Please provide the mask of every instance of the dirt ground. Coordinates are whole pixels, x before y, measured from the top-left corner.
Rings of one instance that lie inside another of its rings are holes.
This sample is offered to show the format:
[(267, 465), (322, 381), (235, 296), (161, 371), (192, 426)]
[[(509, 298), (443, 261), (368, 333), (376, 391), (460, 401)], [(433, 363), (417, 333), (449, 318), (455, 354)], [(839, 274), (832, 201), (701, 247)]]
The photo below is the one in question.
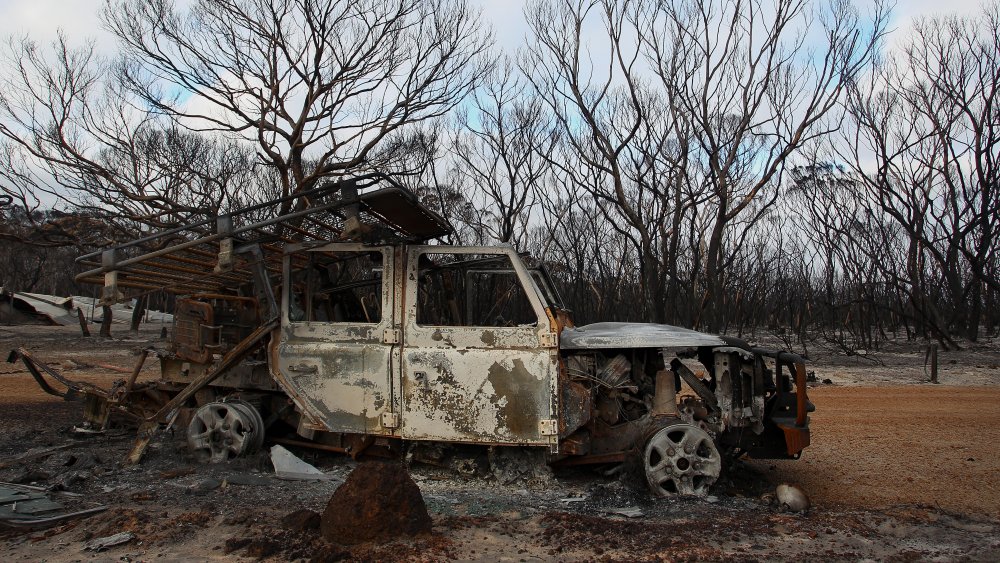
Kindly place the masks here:
[[(433, 518), (434, 532), (381, 545), (339, 546), (323, 541), (316, 530), (288, 516), (301, 508), (321, 512), (336, 488), (358, 464), (346, 457), (295, 449), (295, 453), (339, 479), (319, 483), (275, 480), (266, 453), (215, 466), (197, 465), (184, 449), (181, 432), (157, 439), (140, 467), (120, 467), (135, 435), (122, 431), (84, 438), (68, 432), (80, 419), (80, 403), (62, 401), (41, 392), (20, 364), (0, 364), (0, 479), (81, 493), (80, 501), (107, 505), (105, 512), (44, 531), (0, 531), (0, 559), (7, 561), (306, 560), (632, 561), (637, 560), (719, 561), (828, 559), (841, 560), (999, 560), (1000, 551), (1000, 353), (992, 342), (959, 352), (941, 352), (941, 386), (924, 383), (923, 353), (914, 345), (885, 352), (881, 365), (855, 357), (821, 356), (813, 362), (817, 383), (809, 391), (817, 410), (812, 416), (812, 444), (798, 461), (744, 461), (704, 499), (652, 499), (628, 474), (605, 476), (588, 470), (503, 483), (488, 475), (462, 479), (449, 470), (415, 464), (410, 468)], [(22, 345), (68, 376), (106, 386), (132, 368), (139, 350), (157, 340), (158, 326), (130, 338), (85, 339), (69, 328), (0, 327), (0, 353)], [(801, 486), (814, 504), (806, 516), (780, 512), (770, 500), (774, 486), (783, 481)], [(86, 541), (122, 531), (134, 532), (135, 540), (99, 553), (84, 551)], [(66, 446), (50, 455), (4, 467), (4, 463), (31, 448)], [(638, 508), (640, 516), (629, 519), (613, 511)], [(141, 377), (156, 377), (156, 367), (152, 361)]]

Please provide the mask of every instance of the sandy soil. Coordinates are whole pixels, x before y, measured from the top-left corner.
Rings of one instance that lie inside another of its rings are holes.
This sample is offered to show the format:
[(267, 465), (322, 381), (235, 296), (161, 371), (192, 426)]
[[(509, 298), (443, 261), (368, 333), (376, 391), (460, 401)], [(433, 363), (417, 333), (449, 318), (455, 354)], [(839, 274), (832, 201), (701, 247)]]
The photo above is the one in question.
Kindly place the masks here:
[(817, 408), (811, 419), (811, 445), (797, 461), (753, 462), (754, 466), (774, 474), (771, 478), (800, 484), (815, 501), (825, 506), (885, 508), (900, 504), (917, 504), (1000, 518), (1000, 424), (1000, 387), (960, 387), (941, 385), (923, 385), (900, 387), (848, 387), (826, 386), (812, 389), (810, 397)]
[[(281, 522), (285, 515), (302, 508), (321, 512), (340, 481), (306, 483), (271, 479), (269, 462), (264, 454), (213, 467), (194, 464), (177, 436), (163, 435), (139, 468), (123, 469), (118, 463), (131, 446), (132, 435), (125, 432), (80, 440), (68, 437), (66, 430), (79, 420), (79, 403), (67, 403), (41, 393), (20, 365), (0, 363), (0, 463), (32, 447), (73, 443), (71, 448), (31, 462), (0, 469), (0, 482), (24, 478), (29, 471), (43, 471), (34, 483), (43, 487), (68, 482), (68, 489), (111, 507), (107, 512), (42, 532), (0, 531), (0, 559), (34, 561), (128, 560), (441, 560), (504, 561), (559, 560), (800, 560), (804, 557), (845, 560), (999, 560), (1000, 549), (1000, 386), (997, 353), (988, 350), (943, 354), (942, 385), (919, 384), (922, 354), (902, 351), (883, 366), (831, 358), (814, 365), (819, 382), (829, 377), (834, 384), (813, 386), (812, 444), (798, 461), (746, 461), (706, 499), (653, 500), (628, 477), (606, 477), (583, 471), (506, 485), (484, 476), (466, 480), (435, 467), (411, 467), (434, 521), (434, 532), (428, 536), (349, 548), (328, 544), (314, 531)], [(70, 376), (105, 385), (125, 375), (97, 365), (131, 369), (139, 350), (155, 341), (158, 328), (132, 338), (109, 341), (80, 338), (66, 329), (0, 327), (0, 351), (24, 345)], [(809, 515), (787, 515), (769, 503), (768, 494), (780, 482), (798, 483), (814, 503)], [(297, 450), (307, 460), (342, 479), (358, 465), (344, 457)], [(82, 550), (86, 540), (125, 530), (136, 533), (134, 541), (99, 554)], [(91, 467), (69, 482), (66, 477), (86, 452), (96, 454)], [(639, 508), (643, 516), (631, 519), (609, 513), (620, 508)], [(154, 364), (142, 376), (155, 377)]]

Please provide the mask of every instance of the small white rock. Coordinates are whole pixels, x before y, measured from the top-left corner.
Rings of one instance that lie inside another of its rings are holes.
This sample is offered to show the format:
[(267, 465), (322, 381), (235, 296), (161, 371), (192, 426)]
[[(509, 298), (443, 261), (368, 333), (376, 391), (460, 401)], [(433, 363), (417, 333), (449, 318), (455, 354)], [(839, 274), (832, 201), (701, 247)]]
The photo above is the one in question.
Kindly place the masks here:
[(779, 506), (793, 512), (805, 512), (810, 507), (810, 502), (806, 494), (800, 489), (793, 485), (782, 483), (777, 486), (776, 491), (776, 497)]

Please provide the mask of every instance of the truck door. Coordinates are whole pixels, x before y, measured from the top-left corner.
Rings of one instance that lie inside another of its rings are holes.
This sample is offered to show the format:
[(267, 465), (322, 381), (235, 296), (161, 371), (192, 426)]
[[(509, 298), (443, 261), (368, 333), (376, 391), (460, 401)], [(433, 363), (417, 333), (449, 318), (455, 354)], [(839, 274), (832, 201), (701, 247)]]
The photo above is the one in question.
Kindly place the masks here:
[(406, 253), (403, 318), (402, 399), (402, 436), (409, 439), (556, 446), (557, 348), (542, 296), (519, 257), (510, 249), (484, 247), (413, 246)]
[(305, 416), (299, 429), (351, 433), (391, 435), (397, 425), (394, 421), (398, 414), (396, 391), (399, 365), (394, 306), (392, 299), (395, 267), (392, 247), (371, 247), (358, 244), (335, 243), (320, 246), (290, 245), (285, 253), (281, 336), (272, 352), (272, 371)]

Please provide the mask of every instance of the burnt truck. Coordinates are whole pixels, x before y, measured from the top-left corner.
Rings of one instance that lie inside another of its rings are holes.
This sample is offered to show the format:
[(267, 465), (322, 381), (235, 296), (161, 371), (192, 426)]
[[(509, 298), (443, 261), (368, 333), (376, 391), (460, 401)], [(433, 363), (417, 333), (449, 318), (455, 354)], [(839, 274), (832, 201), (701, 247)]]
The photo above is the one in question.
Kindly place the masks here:
[[(545, 266), (507, 246), (459, 246), (427, 243), (450, 233), (446, 221), (418, 201), (413, 193), (384, 176), (374, 174), (335, 181), (309, 191), (150, 236), (79, 258), (85, 269), (77, 280), (102, 285), (105, 304), (154, 291), (174, 295), (173, 327), (165, 348), (143, 351), (132, 374), (107, 390), (67, 379), (24, 350), (13, 351), (49, 393), (83, 397), (85, 420), (96, 430), (131, 421), (139, 431), (128, 462), (138, 463), (152, 437), (166, 427), (185, 429), (189, 450), (203, 462), (219, 462), (259, 449), (266, 440), (354, 455), (403, 455), (407, 449), (444, 444), (539, 450), (551, 466), (639, 463), (654, 495), (705, 494), (728, 460), (746, 453), (755, 458), (798, 458), (810, 440), (804, 359), (790, 353), (756, 348), (741, 340), (660, 324), (605, 322), (576, 327)], [(137, 381), (145, 360), (158, 357), (161, 376), (154, 381)]]

